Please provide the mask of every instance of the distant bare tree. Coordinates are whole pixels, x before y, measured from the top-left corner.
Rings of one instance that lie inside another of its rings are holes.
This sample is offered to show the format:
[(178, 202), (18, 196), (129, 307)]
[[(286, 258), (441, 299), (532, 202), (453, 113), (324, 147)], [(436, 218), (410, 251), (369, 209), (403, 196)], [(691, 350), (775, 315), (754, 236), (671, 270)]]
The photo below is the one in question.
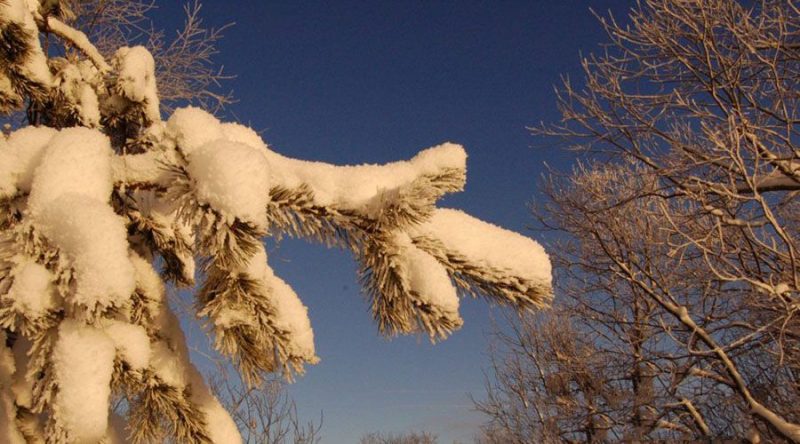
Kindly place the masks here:
[(229, 379), (233, 373), (219, 371), (211, 379), (211, 389), (237, 424), (245, 444), (281, 444), (285, 443), (304, 444), (316, 444), (321, 440), (322, 416), (319, 422), (309, 421), (305, 423), (299, 418), (295, 404), (286, 391), (285, 381), (277, 377), (264, 382), (261, 386), (248, 388), (239, 378)]
[(598, 361), (591, 339), (583, 340), (576, 330), (570, 327), (569, 319), (554, 314), (537, 318), (527, 317), (518, 322), (512, 322), (512, 333), (497, 333), (496, 349), (493, 350), (492, 359), (494, 382), (487, 382), (487, 400), (475, 402), (478, 409), (491, 417), (478, 441), (483, 444), (521, 444), (533, 442), (552, 443), (567, 441), (592, 442), (606, 438), (611, 427), (611, 420), (607, 411), (622, 396), (609, 385), (602, 360)]
[(426, 432), (410, 432), (398, 434), (394, 434), (390, 433), (386, 434), (374, 432), (365, 435), (359, 440), (359, 444), (434, 444), (438, 443), (436, 435)]
[(727, 0), (647, 0), (633, 8), (627, 26), (608, 18), (600, 19), (611, 40), (602, 53), (582, 60), (587, 83), (579, 89), (566, 79), (558, 100), (564, 124), (534, 129), (535, 134), (561, 137), (585, 159), (570, 174), (552, 174), (544, 183), (545, 202), (536, 208), (543, 226), (558, 232), (555, 253), (558, 301), (551, 317), (514, 321), (516, 329), (499, 340), (506, 348), (495, 359), (496, 382), (489, 385), (489, 398), (478, 406), (490, 416), (485, 441), (520, 442), (559, 440), (699, 439), (703, 437), (747, 437), (753, 441), (800, 441), (800, 256), (800, 153), (798, 125), (800, 97), (800, 8), (791, 0), (740, 3)]
[(169, 113), (179, 104), (192, 103), (213, 111), (219, 110), (233, 100), (232, 94), (221, 89), (221, 82), (230, 78), (213, 59), (218, 53), (217, 45), (228, 25), (217, 28), (206, 28), (201, 15), (202, 2), (196, 1), (184, 4), (185, 16), (184, 26), (172, 37), (165, 35), (163, 30), (155, 28), (149, 16), (159, 12), (154, 0), (72, 0), (66, 4), (70, 8), (65, 14), (76, 27), (84, 32), (106, 58), (110, 58), (118, 48), (138, 44), (146, 46), (156, 61), (156, 75), (162, 106)]

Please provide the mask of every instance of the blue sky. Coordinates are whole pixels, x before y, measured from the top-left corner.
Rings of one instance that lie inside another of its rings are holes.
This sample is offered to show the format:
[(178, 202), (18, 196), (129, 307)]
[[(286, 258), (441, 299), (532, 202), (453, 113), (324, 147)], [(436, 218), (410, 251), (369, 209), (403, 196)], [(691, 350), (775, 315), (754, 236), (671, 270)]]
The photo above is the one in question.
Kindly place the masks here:
[[(553, 88), (563, 73), (579, 79), (579, 53), (597, 50), (605, 35), (588, 8), (623, 15), (633, 2), (620, 0), (506, 1), (287, 2), (206, 0), (202, 13), (208, 24), (218, 26), (235, 21), (220, 44), (218, 62), (237, 77), (226, 84), (239, 100), (227, 110), (226, 119), (243, 122), (260, 132), (273, 149), (289, 156), (338, 163), (378, 163), (409, 158), (422, 149), (448, 140), (464, 145), (469, 156), (466, 191), (443, 199), (442, 205), (460, 208), (480, 218), (542, 240), (541, 234), (527, 229), (533, 223), (529, 209), (545, 164), (568, 169), (569, 155), (531, 136), (524, 127), (558, 119)], [(323, 443), (353, 443), (366, 432), (424, 430), (437, 434), (441, 443), (470, 442), (483, 418), (473, 410), (468, 394), (483, 397), (484, 372), (489, 366), (487, 351), (493, 318), (500, 318), (500, 312), (480, 299), (461, 302), (465, 326), (446, 341), (433, 345), (424, 337), (380, 338), (357, 282), (356, 268), (349, 254), (300, 241), (269, 242), (270, 264), (295, 289), (309, 309), (320, 362), (289, 388), (302, 416), (311, 419), (324, 413)], [(170, 27), (181, 19), (178, 3), (160, 2), (157, 23)]]

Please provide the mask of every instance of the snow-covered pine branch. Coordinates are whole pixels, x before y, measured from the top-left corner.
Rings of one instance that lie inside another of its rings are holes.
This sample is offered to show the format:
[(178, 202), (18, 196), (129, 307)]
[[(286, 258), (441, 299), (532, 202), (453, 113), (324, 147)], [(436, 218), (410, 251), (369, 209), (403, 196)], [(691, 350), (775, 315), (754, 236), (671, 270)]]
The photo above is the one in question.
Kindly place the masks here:
[[(61, 22), (49, 21), (35, 0), (0, 0), (0, 112), (9, 113), (26, 103), (32, 124), (0, 139), (0, 324), (7, 348), (0, 348), (0, 435), (4, 442), (18, 443), (43, 439), (48, 442), (156, 442), (169, 435), (180, 442), (240, 442), (235, 426), (191, 363), (182, 330), (165, 298), (165, 283), (193, 287), (197, 260), (202, 281), (196, 291), (196, 314), (212, 332), (217, 350), (231, 359), (249, 385), (258, 385), (267, 373), (280, 372), (289, 379), (317, 360), (307, 309), (293, 289), (270, 269), (262, 238), (285, 235), (305, 237), (350, 249), (358, 260), (375, 319), (384, 334), (425, 333), (433, 339), (443, 338), (461, 325), (458, 294), (480, 294), (521, 309), (545, 306), (551, 298), (550, 262), (536, 242), (456, 211), (435, 208), (441, 195), (463, 189), (467, 156), (461, 146), (449, 142), (423, 151), (411, 159), (382, 165), (338, 166), (289, 158), (272, 151), (253, 130), (235, 123), (223, 123), (206, 111), (190, 107), (176, 110), (166, 121), (161, 118), (153, 57), (144, 47), (122, 47), (106, 65), (87, 40)], [(40, 47), (37, 25), (52, 30), (56, 22), (68, 45), (77, 46), (81, 53), (48, 58)], [(126, 419), (110, 416), (109, 403), (113, 392), (127, 400)], [(163, 264), (160, 275), (153, 264)]]

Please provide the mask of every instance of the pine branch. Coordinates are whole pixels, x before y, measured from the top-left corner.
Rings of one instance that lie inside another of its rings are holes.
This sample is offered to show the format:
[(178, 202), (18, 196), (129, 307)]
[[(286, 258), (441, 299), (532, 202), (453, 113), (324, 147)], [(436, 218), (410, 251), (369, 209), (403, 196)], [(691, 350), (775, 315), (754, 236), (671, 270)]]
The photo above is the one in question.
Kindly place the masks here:
[(515, 275), (506, 270), (477, 263), (457, 251), (449, 250), (437, 239), (421, 235), (411, 237), (414, 245), (433, 256), (446, 267), (452, 279), (461, 290), (472, 296), (484, 296), (497, 303), (511, 305), (521, 309), (545, 308), (549, 304), (552, 298), (552, 289), (549, 284)]
[(129, 399), (130, 409), (128, 415), (130, 438), (134, 444), (144, 444), (162, 441), (166, 435), (172, 437), (180, 442), (204, 444), (213, 444), (206, 431), (205, 416), (191, 400), (191, 390), (188, 386), (181, 390), (166, 383), (157, 376), (150, 372), (145, 372), (142, 376), (136, 387), (131, 387), (130, 393), (136, 393)]
[(271, 304), (266, 293), (268, 290), (258, 281), (244, 273), (234, 274), (235, 272), (212, 265), (206, 269), (207, 278), (197, 295), (197, 314), (210, 319), (215, 332), (215, 345), (220, 352), (234, 359), (243, 379), (250, 388), (260, 385), (263, 379), (263, 374), (282, 370), (291, 363), (287, 351), (288, 339), (285, 332), (276, 328), (271, 321), (275, 314), (275, 309)]
[[(135, 230), (149, 250), (148, 255), (157, 254), (161, 256), (164, 262), (162, 274), (166, 279), (179, 285), (190, 286), (194, 284), (194, 242), (182, 231), (181, 221), (161, 213), (153, 207), (158, 196), (155, 192), (145, 191), (126, 196), (123, 206), (130, 221), (130, 226)], [(178, 210), (172, 209), (173, 213)]]
[[(443, 339), (463, 324), (456, 310), (449, 309), (441, 305), (441, 294), (424, 294), (432, 292), (430, 288), (413, 285), (415, 273), (423, 272), (428, 280), (436, 273), (436, 264), (424, 263), (424, 258), (414, 254), (416, 248), (404, 234), (393, 232), (374, 233), (366, 243), (359, 257), (361, 282), (369, 296), (372, 313), (381, 333), (388, 336), (421, 332), (427, 333), (432, 340)], [(412, 266), (426, 266), (426, 270), (413, 271)], [(443, 292), (442, 286), (432, 289), (434, 293)], [(451, 286), (448, 281), (444, 286)]]
[(429, 219), (433, 214), (436, 203), (444, 194), (461, 191), (465, 183), (466, 177), (465, 170), (460, 168), (444, 168), (434, 174), (424, 174), (404, 186), (378, 193), (371, 202), (365, 205), (369, 224), (376, 229), (390, 229), (415, 225)]
[[(462, 326), (453, 279), (465, 289), (491, 294), (522, 307), (543, 305), (550, 280), (537, 280), (453, 247), (451, 237), (430, 235), (441, 213), (434, 205), (444, 194), (463, 190), (467, 157), (462, 147), (448, 142), (422, 151), (409, 160), (382, 165), (339, 166), (286, 158), (274, 152), (249, 127), (221, 122), (208, 112), (190, 107), (176, 110), (166, 123), (161, 121), (154, 57), (144, 47), (109, 48), (110, 64), (86, 35), (57, 18), (71, 15), (60, 1), (48, 2), (32, 13), (27, 0), (0, 0), (0, 113), (27, 103), (30, 128), (0, 139), (3, 163), (0, 169), (0, 327), (30, 341), (29, 361), (16, 363), (32, 386), (32, 404), (19, 407), (16, 425), (27, 438), (44, 434), (48, 442), (109, 440), (105, 413), (112, 395), (127, 400), (129, 437), (136, 443), (165, 441), (210, 443), (239, 436), (191, 362), (180, 325), (165, 300), (164, 280), (192, 286), (197, 257), (205, 280), (196, 293), (195, 311), (213, 333), (216, 349), (232, 361), (249, 387), (258, 386), (269, 373), (282, 373), (289, 380), (317, 361), (307, 310), (292, 289), (268, 268), (263, 236), (300, 236), (350, 249), (361, 263), (361, 273), (379, 329), (385, 334), (425, 332), (435, 341)], [(39, 41), (39, 31), (52, 33), (77, 51), (49, 60)], [(82, 419), (75, 409), (76, 400), (93, 413)], [(160, 277), (152, 267), (160, 256), (165, 267)], [(82, 389), (91, 385), (93, 397), (84, 399)], [(36, 290), (16, 291), (25, 281)], [(201, 46), (217, 38), (213, 30)], [(202, 29), (196, 21), (186, 29)], [(191, 32), (183, 43), (194, 43)]]
[(79, 50), (87, 56), (102, 74), (109, 72), (112, 68), (104, 59), (100, 53), (89, 40), (84, 33), (71, 27), (57, 18), (49, 15), (43, 17), (37, 14), (35, 18), (40, 29), (46, 32), (51, 32)]
[(273, 187), (270, 191), (270, 199), (267, 209), (267, 216), (271, 225), (270, 232), (275, 236), (279, 236), (285, 233), (291, 236), (314, 239), (328, 246), (340, 246), (355, 250), (358, 244), (358, 234), (354, 222), (358, 217), (351, 211), (342, 211), (315, 203), (313, 192), (306, 183), (297, 188), (289, 188), (282, 186)]

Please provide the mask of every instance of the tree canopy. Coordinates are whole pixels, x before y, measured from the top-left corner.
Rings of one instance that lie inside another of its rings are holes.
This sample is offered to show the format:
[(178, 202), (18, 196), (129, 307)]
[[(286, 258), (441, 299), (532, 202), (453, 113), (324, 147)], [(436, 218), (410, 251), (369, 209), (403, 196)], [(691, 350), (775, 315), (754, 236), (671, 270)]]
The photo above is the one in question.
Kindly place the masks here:
[(490, 398), (481, 407), (490, 415), (489, 434), (504, 442), (619, 439), (624, 440), (717, 438), (800, 441), (800, 323), (797, 316), (800, 299), (800, 219), (800, 156), (797, 114), (800, 107), (800, 10), (794, 1), (648, 0), (635, 6), (626, 21), (599, 17), (610, 39), (600, 52), (582, 60), (585, 77), (582, 86), (568, 79), (559, 90), (558, 102), (563, 122), (533, 129), (538, 136), (560, 138), (581, 158), (571, 173), (553, 173), (542, 184), (545, 197), (535, 210), (544, 227), (558, 233), (562, 240), (553, 246), (557, 301), (553, 315), (517, 323), (517, 331), (502, 338), (512, 357), (496, 359), (497, 385), (490, 386)]

